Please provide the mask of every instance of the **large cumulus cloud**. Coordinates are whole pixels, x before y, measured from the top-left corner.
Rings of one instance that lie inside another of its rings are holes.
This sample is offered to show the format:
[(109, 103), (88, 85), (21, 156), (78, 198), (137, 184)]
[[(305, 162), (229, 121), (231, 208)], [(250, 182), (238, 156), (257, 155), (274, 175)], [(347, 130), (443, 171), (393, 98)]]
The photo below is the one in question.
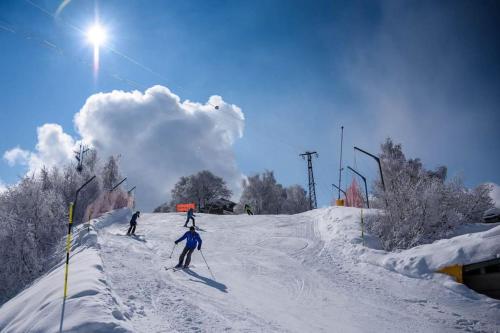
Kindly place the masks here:
[(83, 140), (97, 149), (101, 155), (121, 154), (121, 164), (131, 184), (137, 185), (138, 200), (144, 207), (151, 208), (166, 200), (171, 189), (180, 176), (188, 175), (203, 169), (207, 169), (224, 178), (235, 192), (238, 192), (241, 175), (236, 164), (232, 148), (235, 141), (243, 135), (244, 117), (242, 111), (236, 106), (225, 103), (220, 96), (212, 96), (206, 104), (195, 103), (190, 101), (181, 102), (179, 97), (163, 86), (154, 86), (143, 93), (136, 91), (132, 92), (114, 91), (110, 93), (102, 93), (91, 96), (82, 108), (75, 116), (75, 125)]
[[(137, 200), (140, 208), (149, 210), (166, 201), (175, 182), (182, 176), (187, 175), (206, 169), (225, 179), (231, 189), (238, 195), (241, 177), (233, 152), (233, 145), (237, 139), (242, 137), (244, 126), (244, 115), (238, 106), (226, 103), (220, 96), (211, 96), (207, 103), (198, 103), (187, 100), (183, 101), (166, 87), (154, 86), (143, 92), (114, 91), (109, 93), (100, 93), (90, 96), (79, 112), (74, 117), (75, 128), (82, 141), (97, 149), (101, 157), (120, 154), (120, 162), (124, 175), (128, 177), (128, 184), (137, 186)], [(69, 160), (76, 140), (60, 131), (57, 144), (47, 145), (47, 136), (41, 136), (39, 128), (38, 144), (35, 152), (29, 152), (19, 149), (9, 152), (4, 157), (13, 163), (23, 161), (32, 169), (42, 164), (52, 164), (62, 159)], [(54, 148), (62, 144), (61, 148)]]

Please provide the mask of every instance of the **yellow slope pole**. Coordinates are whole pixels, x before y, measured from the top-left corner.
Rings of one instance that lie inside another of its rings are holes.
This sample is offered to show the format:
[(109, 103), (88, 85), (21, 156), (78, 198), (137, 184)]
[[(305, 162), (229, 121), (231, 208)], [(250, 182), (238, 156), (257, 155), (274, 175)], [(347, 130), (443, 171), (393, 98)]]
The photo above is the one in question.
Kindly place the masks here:
[(69, 215), (68, 232), (66, 246), (66, 262), (65, 266), (64, 287), (63, 306), (62, 308), (59, 332), (62, 333), (63, 324), (65, 309), (65, 304), (67, 296), (68, 279), (69, 271), (69, 264), (71, 245), (73, 218), (76, 207), (79, 192), (87, 185), (93, 180), (97, 177), (95, 175), (88, 180), (76, 191), (75, 198), (74, 202), (70, 202)]
[(66, 246), (66, 262), (65, 266), (64, 285), (63, 307), (62, 308), (60, 324), (59, 332), (62, 333), (62, 331), (65, 309), (65, 305), (67, 294), (68, 275), (69, 269), (69, 261), (71, 245), (71, 232), (73, 220), (74, 203), (72, 202), (70, 203), (69, 212), (69, 217), (68, 230)]
[(361, 231), (362, 243), (364, 246), (364, 223), (363, 212), (363, 208), (361, 208)]
[(64, 289), (64, 298), (66, 298), (67, 294), (68, 268), (69, 270), (69, 259), (71, 243), (71, 230), (73, 222), (73, 216), (74, 202), (70, 203), (69, 213), (69, 217), (68, 232), (66, 246), (66, 263), (65, 268)]

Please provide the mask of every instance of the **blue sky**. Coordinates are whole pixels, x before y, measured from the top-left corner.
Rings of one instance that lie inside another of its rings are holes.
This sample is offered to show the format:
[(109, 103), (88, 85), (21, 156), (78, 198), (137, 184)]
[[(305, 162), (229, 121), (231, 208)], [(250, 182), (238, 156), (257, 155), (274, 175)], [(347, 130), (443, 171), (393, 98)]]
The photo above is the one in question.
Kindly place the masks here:
[[(467, 185), (472, 186), (489, 181), (499, 183), (500, 101), (500, 50), (497, 42), (500, 20), (500, 3), (492, 1), (147, 1), (71, 1), (62, 12), (58, 21), (36, 8), (33, 4), (54, 13), (62, 1), (32, 0), (28, 1), (1, 1), (0, 6), (0, 88), (2, 92), (0, 96), (0, 153), (17, 146), (32, 151), (37, 143), (36, 128), (46, 123), (59, 123), (67, 134), (79, 138), (72, 119), (91, 94), (117, 89), (129, 91), (135, 88), (143, 90), (158, 84), (165, 86), (184, 99), (205, 103), (211, 95), (221, 95), (225, 101), (241, 108), (245, 116), (245, 135), (234, 143), (235, 160), (241, 172), (248, 175), (268, 169), (275, 171), (277, 179), (285, 185), (297, 183), (307, 186), (306, 162), (297, 156), (306, 150), (317, 150), (320, 157), (314, 161), (319, 205), (327, 204), (332, 198), (331, 183), (337, 182), (340, 126), (345, 125), (345, 165), (355, 165), (373, 179), (376, 169), (371, 161), (358, 156), (355, 162), (351, 146), (357, 145), (375, 153), (386, 136), (402, 143), (408, 157), (421, 157), (426, 166), (448, 165), (451, 175), (462, 175)], [(74, 25), (85, 30), (92, 22), (97, 11), (110, 36), (109, 45), (139, 62), (140, 66), (111, 51), (101, 50), (101, 70), (96, 80), (88, 64), (92, 62), (92, 50), (81, 33), (69, 26)], [(8, 184), (26, 171), (24, 166), (11, 167), (3, 160), (0, 164), (0, 179)], [(132, 85), (111, 75), (116, 75), (136, 83)]]

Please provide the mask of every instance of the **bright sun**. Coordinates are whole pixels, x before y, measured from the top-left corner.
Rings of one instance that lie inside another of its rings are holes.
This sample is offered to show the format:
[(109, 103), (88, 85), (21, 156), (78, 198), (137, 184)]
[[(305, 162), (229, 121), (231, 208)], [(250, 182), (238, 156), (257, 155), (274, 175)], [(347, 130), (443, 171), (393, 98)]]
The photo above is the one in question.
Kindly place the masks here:
[(105, 29), (100, 25), (97, 23), (91, 27), (90, 28), (87, 32), (87, 40), (91, 43), (96, 47), (98, 47), (104, 43), (106, 42), (107, 36)]

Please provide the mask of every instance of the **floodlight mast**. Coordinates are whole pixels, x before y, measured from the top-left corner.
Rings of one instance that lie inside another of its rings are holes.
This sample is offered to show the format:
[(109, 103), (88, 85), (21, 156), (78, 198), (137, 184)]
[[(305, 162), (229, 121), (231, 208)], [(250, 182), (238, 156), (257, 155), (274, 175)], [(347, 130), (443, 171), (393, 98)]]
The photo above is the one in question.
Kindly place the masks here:
[(360, 177), (361, 177), (364, 182), (365, 188), (366, 200), (367, 204), (367, 208), (371, 208), (369, 206), (369, 201), (367, 187), (366, 177), (365, 177), (357, 171), (352, 168), (349, 166), (347, 166), (347, 168), (356, 174)]
[(384, 191), (384, 193), (386, 189), (381, 166), (380, 158), (359, 148), (355, 146), (354, 145), (354, 149), (359, 151), (375, 159), (377, 163), (378, 163), (381, 180), (382, 186)]
[(343, 134), (344, 126), (341, 126), (341, 142), (340, 153), (340, 157), (339, 176), (339, 180), (338, 187), (337, 187), (339, 191), (338, 192), (338, 198), (340, 201), (341, 185), (341, 177), (343, 169), (342, 166), (342, 159), (343, 141)]

